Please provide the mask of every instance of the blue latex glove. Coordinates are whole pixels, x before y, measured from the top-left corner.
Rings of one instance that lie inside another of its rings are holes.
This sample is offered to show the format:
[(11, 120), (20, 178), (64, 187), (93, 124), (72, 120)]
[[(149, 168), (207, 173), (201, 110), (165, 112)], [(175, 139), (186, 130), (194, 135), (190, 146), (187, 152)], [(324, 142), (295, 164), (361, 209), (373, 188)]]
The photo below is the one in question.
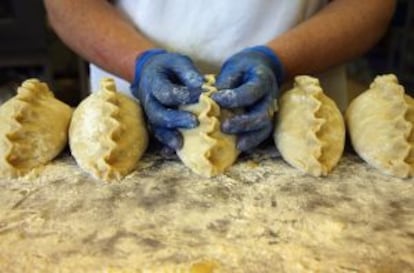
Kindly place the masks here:
[(213, 99), (223, 108), (243, 108), (245, 113), (234, 116), (224, 121), (222, 125), (222, 131), (231, 134), (235, 134), (238, 136), (237, 147), (240, 151), (245, 151), (254, 148), (267, 138), (271, 134), (273, 127), (274, 99), (278, 97), (279, 91), (279, 85), (283, 79), (283, 67), (279, 59), (273, 51), (267, 47), (263, 46), (255, 46), (257, 47), (248, 48), (232, 56), (224, 63), (216, 80), (216, 87), (220, 90), (213, 95)]
[(198, 124), (198, 120), (194, 115), (188, 112), (177, 110), (177, 106), (197, 102), (202, 89), (201, 87), (204, 81), (203, 77), (195, 67), (191, 59), (186, 56), (175, 53), (169, 53), (161, 49), (154, 49), (145, 52), (138, 57), (136, 61), (135, 72), (135, 78), (131, 86), (132, 94), (139, 99), (145, 111), (151, 129), (158, 140), (169, 148), (176, 150), (181, 148), (183, 143), (182, 136), (177, 130), (179, 128), (195, 128)]

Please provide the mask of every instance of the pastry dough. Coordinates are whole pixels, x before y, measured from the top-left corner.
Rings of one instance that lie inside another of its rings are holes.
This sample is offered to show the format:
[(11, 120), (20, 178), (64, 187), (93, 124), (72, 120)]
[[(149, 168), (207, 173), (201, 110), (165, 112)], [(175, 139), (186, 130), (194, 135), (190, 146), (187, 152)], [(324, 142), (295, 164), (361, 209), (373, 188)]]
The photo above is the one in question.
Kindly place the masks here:
[(115, 84), (112, 79), (103, 79), (101, 82), (101, 90), (92, 94), (83, 101), (74, 112), (69, 131), (69, 141), (72, 154), (81, 168), (90, 173), (96, 178), (108, 181), (115, 181), (119, 180), (132, 171), (143, 154), (148, 144), (148, 136), (141, 108), (136, 102), (124, 95), (117, 92)]
[(72, 112), (71, 107), (56, 99), (46, 84), (36, 79), (30, 79), (23, 82), (17, 91), (17, 95), (12, 98), (3, 104), (0, 108), (0, 175), (7, 177), (15, 177), (23, 175), (36, 167), (47, 163), (59, 154), (65, 146), (67, 142), (67, 132)]
[(311, 175), (316, 176), (327, 175), (339, 161), (343, 152), (345, 140), (345, 127), (343, 118), (341, 113), (334, 101), (325, 95), (321, 87), (318, 79), (307, 76), (297, 76), (295, 80), (294, 88), (286, 92), (281, 98), (279, 104), (279, 114), (275, 128), (274, 137), (275, 143), (283, 158), (291, 165)]
[(378, 76), (370, 86), (370, 89), (360, 95), (353, 100), (346, 111), (346, 118), (348, 129), (352, 144), (358, 155), (371, 165), (387, 174), (403, 178), (413, 176), (414, 172), (414, 99), (405, 94), (403, 86), (399, 85), (397, 77), (391, 74), (390, 75)]
[(220, 128), (221, 120), (230, 115), (231, 113), (221, 109), (215, 101), (210, 98), (211, 94), (217, 90), (214, 86), (215, 78), (211, 74), (206, 77), (207, 83), (202, 87), (207, 91), (200, 94), (199, 103), (183, 106), (179, 109), (194, 113), (198, 118), (199, 122), (199, 126), (194, 129), (181, 129), (184, 141), (182, 149), (178, 150), (177, 153), (180, 158), (191, 170), (200, 175), (208, 177), (214, 176), (223, 172), (234, 163), (238, 156), (239, 152), (236, 147), (236, 136), (222, 133)]

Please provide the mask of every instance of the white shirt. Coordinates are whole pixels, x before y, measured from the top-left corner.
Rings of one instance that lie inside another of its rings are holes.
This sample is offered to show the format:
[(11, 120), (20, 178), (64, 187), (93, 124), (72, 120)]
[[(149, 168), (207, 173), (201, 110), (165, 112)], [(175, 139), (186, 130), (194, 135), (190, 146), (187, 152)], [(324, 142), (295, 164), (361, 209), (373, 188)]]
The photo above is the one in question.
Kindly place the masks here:
[[(217, 73), (223, 62), (230, 56), (246, 47), (265, 44), (282, 33), (301, 23), (323, 7), (328, 2), (324, 0), (239, 0), (235, 1), (225, 0), (118, 0), (114, 5), (133, 23), (140, 32), (160, 47), (172, 51), (181, 53), (190, 56), (203, 73)], [(345, 95), (345, 77), (343, 69), (337, 69), (332, 73), (328, 71), (321, 79), (322, 83), (328, 94), (335, 93), (334, 99), (338, 100), (338, 95)], [(103, 77), (112, 77), (116, 80), (118, 89), (130, 95), (129, 83), (110, 74), (91, 64), (91, 84), (92, 90), (97, 90), (99, 81)], [(339, 98), (340, 108), (342, 103), (343, 98)], [(331, 87), (329, 81), (333, 82), (335, 87)]]

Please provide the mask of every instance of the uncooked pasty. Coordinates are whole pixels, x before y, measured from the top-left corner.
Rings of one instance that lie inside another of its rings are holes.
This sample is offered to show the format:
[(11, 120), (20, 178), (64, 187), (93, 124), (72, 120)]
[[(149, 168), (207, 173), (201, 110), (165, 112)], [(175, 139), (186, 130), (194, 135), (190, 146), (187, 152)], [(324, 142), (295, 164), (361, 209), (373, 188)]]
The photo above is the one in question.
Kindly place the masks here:
[(316, 176), (327, 175), (339, 161), (343, 152), (345, 139), (345, 127), (342, 115), (334, 101), (325, 95), (321, 87), (318, 79), (307, 76), (299, 76), (295, 78), (294, 88), (286, 92), (281, 98), (279, 104), (279, 113), (275, 127), (274, 138), (276, 145), (282, 156), (289, 164), (311, 175)]
[(371, 165), (387, 174), (403, 178), (413, 176), (414, 170), (414, 99), (405, 94), (403, 86), (399, 85), (397, 77), (391, 74), (390, 75), (378, 76), (370, 86), (370, 89), (366, 91), (354, 99), (349, 106), (346, 112), (346, 118), (348, 129), (352, 144), (358, 155)]
[(72, 112), (71, 107), (56, 99), (46, 84), (36, 79), (30, 79), (23, 82), (17, 91), (17, 95), (12, 98), (0, 106), (0, 175), (7, 177), (15, 177), (23, 175), (36, 167), (47, 163), (60, 153), (67, 143), (68, 128)]
[(111, 79), (103, 79), (101, 82), (101, 89), (83, 100), (74, 112), (69, 131), (69, 141), (72, 154), (80, 167), (91, 174), (96, 178), (108, 181), (115, 181), (119, 180), (132, 171), (143, 154), (148, 144), (148, 137), (141, 108), (136, 102), (124, 95), (117, 92), (115, 82)]
[(206, 76), (207, 82), (203, 87), (206, 91), (201, 94), (198, 103), (184, 106), (179, 109), (194, 113), (198, 118), (199, 122), (199, 126), (193, 129), (181, 129), (184, 141), (182, 149), (178, 150), (177, 153), (181, 160), (194, 172), (203, 176), (210, 177), (222, 173), (235, 162), (239, 153), (236, 147), (236, 140), (235, 136), (222, 133), (220, 128), (221, 120), (231, 114), (220, 108), (214, 100), (210, 98), (211, 94), (216, 91), (214, 84), (214, 76), (210, 75)]

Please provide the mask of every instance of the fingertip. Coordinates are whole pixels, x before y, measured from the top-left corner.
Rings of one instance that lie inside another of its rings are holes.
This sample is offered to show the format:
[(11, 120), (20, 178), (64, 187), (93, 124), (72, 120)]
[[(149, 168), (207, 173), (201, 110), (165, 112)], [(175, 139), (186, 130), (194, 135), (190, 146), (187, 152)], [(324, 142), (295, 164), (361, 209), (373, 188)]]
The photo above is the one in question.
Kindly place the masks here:
[(174, 149), (168, 146), (164, 145), (164, 147), (163, 145), (160, 151), (161, 156), (165, 158), (173, 158), (176, 154), (176, 149)]
[(172, 138), (167, 141), (166, 146), (170, 148), (170, 149), (177, 150), (181, 149), (182, 145), (183, 147), (183, 142), (182, 137), (177, 131), (175, 137)]
[(187, 113), (191, 116), (188, 117), (188, 121), (187, 126), (183, 127), (187, 129), (192, 129), (197, 127), (199, 124), (198, 118), (193, 114), (191, 113)]
[(221, 127), (222, 132), (226, 133), (227, 134), (231, 134), (236, 133), (231, 129), (233, 129), (232, 126), (233, 128), (232, 124), (231, 119), (226, 119), (222, 122)]
[(244, 152), (248, 151), (252, 149), (252, 146), (246, 138), (240, 138), (237, 143), (236, 147), (239, 151)]
[(157, 140), (167, 147), (171, 149), (176, 150), (181, 148), (183, 144), (183, 140), (181, 135), (178, 131), (160, 127), (153, 128), (154, 134)]
[(201, 88), (201, 87), (204, 83), (204, 77), (201, 73), (197, 71), (195, 67), (191, 67), (186, 70), (187, 71), (182, 71), (180, 72), (182, 79), (186, 86), (193, 88)]
[(238, 134), (247, 132), (251, 130), (249, 124), (249, 120), (250, 122), (249, 116), (245, 115), (239, 115), (224, 120), (222, 123), (222, 131), (228, 134)]
[(204, 74), (203, 76), (198, 70), (194, 72), (194, 76), (192, 77), (192, 81), (193, 81), (196, 87), (200, 87), (204, 84), (205, 80)]
[(254, 136), (247, 134), (239, 137), (238, 141), (236, 146), (239, 151), (244, 152), (251, 150), (261, 143), (263, 140), (258, 141), (260, 140), (254, 138)]
[(196, 116), (190, 112), (178, 110), (172, 110), (168, 117), (166, 118), (165, 127), (170, 128), (179, 128), (190, 129), (194, 128), (198, 126), (198, 120)]
[(211, 96), (213, 100), (217, 102), (221, 107), (228, 108), (237, 107), (237, 105), (235, 105), (236, 101), (236, 94), (234, 90), (232, 89), (223, 89), (215, 93)]
[(230, 71), (222, 70), (218, 76), (217, 74), (215, 85), (219, 90), (222, 89), (227, 89), (231, 88), (236, 84), (234, 84), (238, 78), (239, 74), (235, 75), (230, 72)]
[(179, 59), (179, 60), (173, 68), (174, 72), (178, 75), (180, 79), (185, 85), (190, 87), (193, 88), (201, 87), (203, 85), (204, 81), (204, 77), (197, 68), (189, 57), (180, 55), (180, 56), (184, 57)]
[(203, 90), (201, 86), (199, 87), (198, 87), (190, 89), (190, 94), (189, 101), (184, 104), (190, 104), (197, 103), (199, 100), (201, 93), (203, 93)]
[(260, 130), (247, 133), (243, 134), (240, 134), (238, 138), (236, 148), (242, 152), (245, 152), (250, 150), (254, 148), (260, 144), (270, 136), (272, 130), (272, 126), (266, 126), (266, 127)]
[(173, 129), (178, 128), (193, 128), (197, 126), (198, 122), (197, 117), (193, 114), (187, 111), (170, 108), (166, 107), (160, 103), (154, 98), (147, 99), (145, 110), (147, 116), (151, 124), (155, 126)]

